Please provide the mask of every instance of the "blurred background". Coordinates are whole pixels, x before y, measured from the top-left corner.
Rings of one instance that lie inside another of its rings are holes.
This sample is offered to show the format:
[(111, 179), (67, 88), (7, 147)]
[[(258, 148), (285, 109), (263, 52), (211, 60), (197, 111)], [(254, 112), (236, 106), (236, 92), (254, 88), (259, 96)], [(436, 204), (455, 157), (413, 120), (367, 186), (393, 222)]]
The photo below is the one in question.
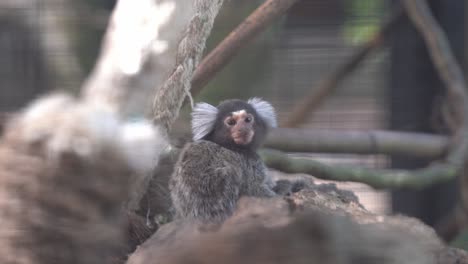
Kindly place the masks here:
[[(261, 34), (215, 77), (195, 100), (216, 104), (222, 99), (260, 96), (271, 102), (277, 110), (280, 122), (284, 120), (298, 102), (326, 76), (355, 53), (356, 49), (374, 35), (383, 23), (397, 7), (396, 1), (384, 0), (301, 0), (287, 14)], [(6, 116), (19, 109), (35, 97), (55, 89), (65, 89), (76, 93), (95, 63), (108, 19), (115, 2), (111, 0), (1, 0), (0, 6), (0, 116)], [(444, 96), (443, 87), (433, 67), (422, 39), (406, 18), (402, 19), (385, 43), (370, 53), (339, 86), (336, 92), (330, 96), (301, 124), (302, 128), (345, 130), (361, 130), (380, 129), (447, 134), (448, 130), (440, 120), (440, 106)], [(401, 213), (418, 217), (433, 227), (454, 208), (458, 193), (457, 182), (453, 181), (417, 191), (409, 190), (382, 191), (357, 183), (339, 183), (339, 187), (355, 191), (366, 208), (377, 213)], [(428, 1), (437, 20), (445, 30), (457, 59), (464, 69), (467, 62), (465, 31), (467, 9), (465, 1), (456, 0)], [(332, 164), (349, 164), (373, 168), (419, 168), (428, 165), (429, 160), (379, 155), (292, 153), (292, 155), (307, 157)], [(233, 29), (263, 1), (255, 0), (226, 1), (215, 23), (206, 51), (210, 51)], [(187, 129), (190, 109), (186, 106), (178, 122), (181, 129)]]

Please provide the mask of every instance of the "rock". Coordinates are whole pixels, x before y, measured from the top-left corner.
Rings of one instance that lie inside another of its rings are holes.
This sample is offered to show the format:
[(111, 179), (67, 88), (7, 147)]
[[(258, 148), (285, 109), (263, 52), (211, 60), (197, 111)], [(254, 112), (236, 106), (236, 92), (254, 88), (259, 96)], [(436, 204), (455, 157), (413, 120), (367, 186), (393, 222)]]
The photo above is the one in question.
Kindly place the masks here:
[(468, 259), (466, 252), (447, 247), (439, 240), (434, 231), (416, 219), (400, 216), (380, 216), (371, 213), (364, 208), (352, 192), (339, 190), (333, 185), (318, 185), (310, 184), (307, 188), (288, 197), (267, 199), (253, 198), (244, 198), (240, 200), (235, 214), (220, 226), (199, 226), (179, 220), (162, 226), (157, 232), (130, 256), (127, 264), (186, 263), (321, 263), (327, 264), (356, 263), (419, 263), (423, 264), (438, 263), (463, 263)]

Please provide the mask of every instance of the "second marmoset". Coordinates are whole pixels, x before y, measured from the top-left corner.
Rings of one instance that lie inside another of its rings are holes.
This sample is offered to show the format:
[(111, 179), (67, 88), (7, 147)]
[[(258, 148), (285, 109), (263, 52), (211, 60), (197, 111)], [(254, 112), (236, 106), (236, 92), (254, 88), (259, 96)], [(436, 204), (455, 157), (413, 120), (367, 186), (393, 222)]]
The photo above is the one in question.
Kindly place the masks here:
[(171, 196), (176, 213), (176, 217), (189, 218), (206, 222), (221, 222), (232, 214), (238, 200), (242, 196), (271, 197), (276, 195), (272, 188), (276, 185), (268, 175), (265, 165), (256, 152), (264, 140), (268, 129), (276, 126), (276, 117), (273, 107), (268, 102), (254, 97), (246, 102), (241, 100), (228, 100), (220, 103), (217, 108), (204, 102), (197, 104), (192, 114), (192, 128), (194, 142), (187, 145), (182, 152), (170, 181)]

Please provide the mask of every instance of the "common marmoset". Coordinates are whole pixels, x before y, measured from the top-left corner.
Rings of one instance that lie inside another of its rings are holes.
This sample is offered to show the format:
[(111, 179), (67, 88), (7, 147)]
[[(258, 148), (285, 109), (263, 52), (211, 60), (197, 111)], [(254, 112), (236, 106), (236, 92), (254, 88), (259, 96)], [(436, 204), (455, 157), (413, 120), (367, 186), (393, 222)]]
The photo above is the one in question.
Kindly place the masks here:
[(241, 100), (231, 100), (223, 101), (216, 107), (206, 103), (200, 103), (195, 106), (192, 116), (193, 143), (186, 145), (180, 156), (170, 181), (170, 190), (176, 217), (189, 218), (206, 222), (221, 222), (232, 214), (238, 200), (242, 196), (271, 197), (277, 195), (273, 190), (275, 184), (266, 172), (266, 167), (256, 151), (263, 141), (269, 128), (276, 127), (276, 114), (271, 104), (258, 98), (252, 98), (246, 102)]

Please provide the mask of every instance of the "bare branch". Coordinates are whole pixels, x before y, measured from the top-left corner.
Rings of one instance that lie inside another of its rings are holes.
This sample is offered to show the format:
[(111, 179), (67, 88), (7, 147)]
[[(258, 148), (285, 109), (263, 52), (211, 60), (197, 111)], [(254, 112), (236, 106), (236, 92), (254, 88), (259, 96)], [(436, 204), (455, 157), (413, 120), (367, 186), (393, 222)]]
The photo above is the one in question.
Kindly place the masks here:
[(267, 0), (248, 17), (235, 29), (212, 51), (207, 55), (196, 69), (192, 82), (192, 87), (191, 91), (194, 96), (198, 94), (203, 88), (219, 71), (223, 69), (236, 54), (253, 39), (273, 21), (285, 13), (297, 0)]
[(271, 132), (267, 139), (265, 147), (288, 152), (310, 152), (333, 153), (379, 154), (384, 154), (405, 156), (429, 158), (435, 159), (443, 156), (447, 151), (449, 141), (447, 137), (442, 136), (418, 133), (393, 132), (385, 131), (345, 131), (298, 129), (283, 128), (277, 128)]
[(320, 162), (302, 158), (292, 158), (285, 154), (279, 151), (269, 150), (262, 150), (261, 155), (268, 167), (287, 173), (305, 173), (323, 179), (339, 181), (352, 181), (364, 183), (376, 188), (409, 188), (420, 189), (452, 178), (457, 175), (458, 166), (447, 164), (435, 164), (425, 168), (413, 171), (401, 170), (376, 170), (356, 167), (328, 165)]
[(432, 16), (428, 7), (423, 0), (403, 0), (409, 16), (423, 36), (428, 46), (431, 57), (442, 79), (445, 83), (448, 91), (449, 98), (454, 106), (454, 111), (460, 123), (456, 136), (457, 142), (450, 147), (446, 162), (434, 164), (422, 169), (413, 171), (402, 170), (384, 171), (379, 171), (360, 168), (352, 168), (326, 165), (321, 163), (303, 159), (293, 159), (277, 151), (264, 151), (263, 156), (267, 165), (288, 173), (308, 173), (320, 178), (343, 181), (356, 181), (366, 183), (377, 188), (399, 188), (404, 187), (421, 188), (456, 177), (463, 168), (468, 154), (468, 97), (466, 93), (466, 86), (461, 69), (454, 58), (444, 33)]
[(460, 126), (456, 134), (458, 141), (454, 144), (448, 157), (448, 161), (461, 167), (466, 162), (468, 154), (468, 96), (466, 92), (466, 84), (460, 67), (454, 57), (444, 32), (433, 17), (429, 8), (424, 0), (403, 0), (408, 15), (422, 35), (428, 47), (430, 56), (437, 70), (447, 89), (449, 99), (454, 108), (457, 118), (460, 122)]
[(396, 26), (402, 16), (402, 12), (399, 10), (386, 22), (384, 24), (380, 30), (365, 43), (355, 51), (352, 56), (341, 64), (332, 72), (322, 80), (321, 80), (317, 86), (308, 93), (302, 101), (298, 103), (291, 113), (280, 126), (285, 127), (298, 127), (305, 119), (312, 112), (323, 102), (326, 97), (335, 91), (342, 80), (353, 71), (354, 71), (361, 61), (363, 61), (370, 52), (381, 46), (384, 41)]
[[(458, 173), (463, 172), (468, 160), (468, 95), (466, 91), (467, 88), (463, 73), (452, 52), (444, 32), (432, 16), (429, 8), (426, 2), (422, 0), (404, 0), (403, 3), (408, 15), (422, 35), (428, 48), (430, 56), (436, 68), (441, 79), (444, 83), (446, 87), (448, 100), (455, 116), (454, 117), (458, 124), (458, 128), (455, 132), (454, 143), (447, 158), (448, 162), (456, 165)], [(464, 217), (458, 218), (454, 230), (466, 225), (466, 216), (468, 201), (468, 194), (467, 190), (468, 186), (467, 176), (465, 172), (462, 178), (460, 203), (455, 212)], [(453, 230), (449, 232), (457, 232)]]

